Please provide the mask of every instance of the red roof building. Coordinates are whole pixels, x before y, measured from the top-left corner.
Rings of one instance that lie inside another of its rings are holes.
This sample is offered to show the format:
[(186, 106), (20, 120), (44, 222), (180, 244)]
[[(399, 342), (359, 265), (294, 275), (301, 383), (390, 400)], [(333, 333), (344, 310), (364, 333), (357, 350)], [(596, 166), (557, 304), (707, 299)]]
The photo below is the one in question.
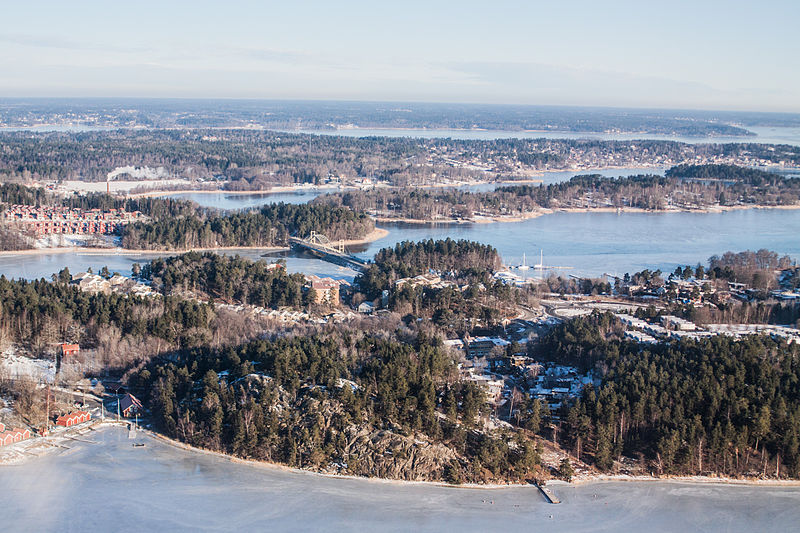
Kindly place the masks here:
[(78, 354), (80, 349), (78, 344), (69, 344), (65, 343), (61, 344), (62, 358), (72, 357)]
[(131, 417), (141, 412), (143, 408), (142, 404), (137, 398), (130, 394), (126, 394), (123, 398), (120, 399), (119, 404), (120, 411), (123, 417)]
[(68, 427), (88, 421), (91, 419), (91, 414), (86, 411), (79, 411), (68, 414), (59, 416), (56, 421), (56, 425), (61, 426)]
[(0, 446), (5, 446), (28, 439), (31, 437), (31, 433), (29, 429), (15, 428), (11, 430), (7, 430), (0, 432)]

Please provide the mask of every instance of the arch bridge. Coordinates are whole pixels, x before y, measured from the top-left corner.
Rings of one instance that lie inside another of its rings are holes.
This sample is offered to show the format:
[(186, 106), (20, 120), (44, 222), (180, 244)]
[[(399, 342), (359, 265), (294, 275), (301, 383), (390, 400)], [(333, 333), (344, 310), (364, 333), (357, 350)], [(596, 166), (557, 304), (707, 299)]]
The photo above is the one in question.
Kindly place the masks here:
[(309, 253), (323, 260), (358, 270), (362, 270), (368, 265), (368, 261), (353, 255), (347, 253), (344, 247), (341, 243), (337, 244), (333, 242), (324, 234), (312, 231), (308, 237), (304, 239), (296, 237), (289, 237), (291, 248)]

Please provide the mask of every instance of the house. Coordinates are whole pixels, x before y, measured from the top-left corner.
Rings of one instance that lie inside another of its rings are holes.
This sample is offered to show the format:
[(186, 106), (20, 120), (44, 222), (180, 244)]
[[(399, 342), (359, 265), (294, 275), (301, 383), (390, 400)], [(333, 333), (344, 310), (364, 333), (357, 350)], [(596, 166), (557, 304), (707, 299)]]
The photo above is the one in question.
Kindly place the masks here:
[(453, 350), (457, 352), (463, 352), (464, 348), (464, 342), (460, 339), (447, 339), (443, 341), (443, 345), (448, 347)]
[(120, 383), (116, 381), (107, 381), (102, 383), (105, 391), (118, 396), (126, 393), (127, 391), (126, 387)]
[(0, 446), (4, 446), (12, 444), (15, 442), (13, 434), (10, 432), (5, 431), (1, 433), (0, 434)]
[(61, 351), (62, 359), (67, 359), (75, 356), (79, 353), (80, 349), (78, 344), (71, 344), (63, 343), (60, 345)]
[(0, 433), (4, 432), (5, 430), (5, 426), (1, 421), (0, 423)]
[(661, 317), (661, 321), (664, 327), (675, 330), (684, 331), (692, 331), (696, 330), (696, 325), (692, 322), (675, 316), (669, 315), (665, 315)]
[(496, 337), (477, 337), (468, 340), (468, 349), (469, 357), (476, 357), (480, 358), (489, 356), (495, 347), (504, 348), (511, 343), (507, 341)]
[(505, 384), (502, 379), (496, 379), (490, 375), (486, 374), (479, 374), (472, 369), (469, 369), (464, 378), (467, 381), (474, 383), (485, 391), (487, 397), (487, 401), (491, 402), (495, 402), (499, 399)]
[(135, 397), (129, 393), (119, 400), (119, 411), (122, 415), (124, 417), (128, 418), (140, 413), (143, 409), (142, 403)]
[(395, 281), (395, 287), (398, 289), (405, 285), (411, 287), (424, 287), (436, 289), (452, 286), (455, 284), (454, 283), (442, 280), (440, 276), (432, 273), (428, 273), (409, 278), (402, 278)]
[(370, 302), (362, 302), (357, 308), (357, 312), (364, 314), (372, 314), (374, 311), (374, 305)]

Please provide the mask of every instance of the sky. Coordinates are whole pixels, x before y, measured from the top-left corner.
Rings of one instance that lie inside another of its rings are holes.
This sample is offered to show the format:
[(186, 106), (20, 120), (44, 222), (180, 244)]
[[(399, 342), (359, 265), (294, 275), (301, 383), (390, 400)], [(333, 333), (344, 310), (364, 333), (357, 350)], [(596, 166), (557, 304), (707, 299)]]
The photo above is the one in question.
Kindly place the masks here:
[(705, 0), (657, 2), (641, 1), (526, 0), (393, 2), (369, 1), (149, 1), (125, 2), (0, 0), (0, 97), (185, 97), (451, 102), (743, 110), (800, 112), (800, 43), (795, 28), (800, 19), (800, 0), (727, 1)]

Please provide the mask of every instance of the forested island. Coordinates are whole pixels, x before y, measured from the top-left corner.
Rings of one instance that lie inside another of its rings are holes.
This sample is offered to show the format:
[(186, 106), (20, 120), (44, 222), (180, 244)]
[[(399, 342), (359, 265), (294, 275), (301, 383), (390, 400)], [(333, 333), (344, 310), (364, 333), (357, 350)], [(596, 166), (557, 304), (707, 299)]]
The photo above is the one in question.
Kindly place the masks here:
[(364, 214), (355, 212), (348, 208), (327, 206), (318, 204), (279, 204), (267, 204), (258, 210), (220, 214), (210, 211), (206, 211), (181, 217), (166, 217), (147, 222), (138, 222), (125, 226), (122, 236), (122, 244), (124, 248), (156, 250), (229, 247), (260, 247), (287, 246), (289, 236), (307, 237), (313, 231), (326, 234), (331, 240), (356, 240), (364, 237), (374, 229), (374, 221)]
[(472, 192), (455, 189), (420, 189), (409, 192), (386, 188), (335, 193), (318, 197), (315, 202), (365, 211), (381, 219), (420, 221), (467, 221), (484, 217), (506, 218), (523, 217), (540, 214), (553, 209), (641, 209), (654, 211), (675, 210), (700, 210), (720, 208), (756, 206), (794, 206), (800, 204), (800, 179), (784, 177), (775, 173), (730, 165), (680, 165), (668, 169), (665, 176), (643, 175), (614, 178), (597, 175), (578, 175), (565, 182), (545, 185), (523, 185), (501, 186), (490, 192)]

